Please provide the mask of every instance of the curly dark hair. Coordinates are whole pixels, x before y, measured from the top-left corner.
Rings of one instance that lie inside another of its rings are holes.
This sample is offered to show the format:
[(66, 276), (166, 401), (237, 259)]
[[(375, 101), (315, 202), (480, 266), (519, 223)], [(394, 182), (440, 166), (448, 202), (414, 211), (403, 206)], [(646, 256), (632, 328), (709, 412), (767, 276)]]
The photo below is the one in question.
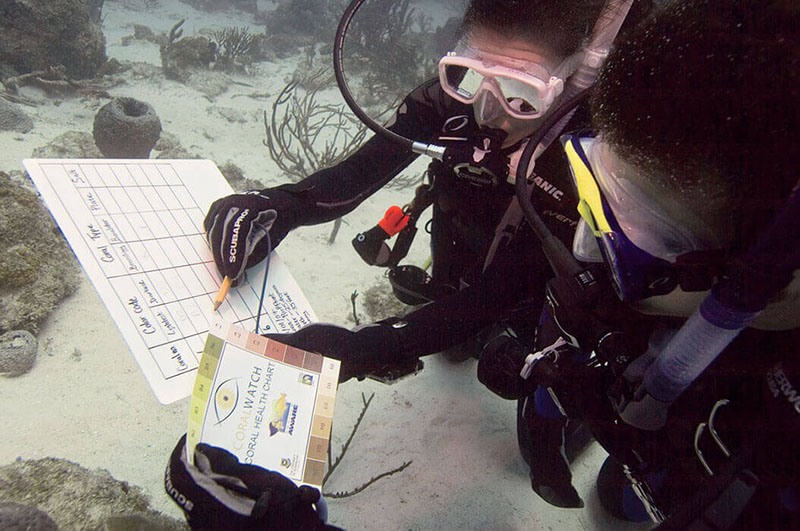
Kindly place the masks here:
[(610, 56), (596, 86), (591, 109), (596, 130), (612, 143), (618, 154), (642, 169), (659, 188), (684, 191), (688, 202), (698, 197), (696, 208), (703, 208), (702, 197), (715, 197), (730, 214), (728, 220), (735, 224), (740, 245), (746, 245), (785, 199), (798, 179), (800, 88), (800, 4), (790, 0), (676, 0), (663, 6), (624, 39)]

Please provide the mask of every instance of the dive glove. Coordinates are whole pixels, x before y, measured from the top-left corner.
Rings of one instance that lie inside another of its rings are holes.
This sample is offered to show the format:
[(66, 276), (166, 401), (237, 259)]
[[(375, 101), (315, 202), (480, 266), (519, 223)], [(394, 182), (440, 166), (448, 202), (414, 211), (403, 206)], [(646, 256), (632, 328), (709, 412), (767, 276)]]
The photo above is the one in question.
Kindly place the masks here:
[(188, 462), (186, 455), (186, 435), (178, 441), (171, 455), (165, 474), (165, 490), (183, 510), (192, 529), (228, 529), (232, 530), (261, 529), (339, 529), (326, 525), (318, 515), (313, 505), (321, 499), (319, 491), (308, 486), (297, 487), (292, 481), (280, 474), (252, 465), (240, 464), (235, 456), (226, 450), (200, 443), (194, 450), (194, 466)]
[(223, 275), (237, 282), (247, 267), (252, 266), (264, 259), (269, 251), (275, 248), (292, 227), (288, 214), (293, 211), (294, 198), (283, 190), (269, 189), (262, 192), (255, 191), (242, 194), (235, 194), (219, 199), (212, 204), (204, 220), (204, 227), (217, 269)]
[(329, 324), (313, 323), (292, 334), (266, 334), (269, 338), (301, 349), (318, 353), (341, 361), (339, 382), (344, 382), (353, 377), (362, 379), (367, 375), (384, 367), (403, 361), (403, 351), (392, 322), (388, 320), (359, 327), (352, 330)]

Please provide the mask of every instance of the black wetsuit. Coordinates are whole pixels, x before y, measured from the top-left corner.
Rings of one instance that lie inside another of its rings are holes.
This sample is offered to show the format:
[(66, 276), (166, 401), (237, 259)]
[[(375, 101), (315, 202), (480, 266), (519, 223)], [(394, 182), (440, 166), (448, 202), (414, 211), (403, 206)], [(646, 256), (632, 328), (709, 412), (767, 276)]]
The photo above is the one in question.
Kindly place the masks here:
[[(403, 316), (408, 325), (398, 331), (405, 356), (414, 357), (441, 351), (472, 337), (478, 331), (505, 318), (516, 308), (527, 308), (526, 318), (534, 328), (538, 325), (546, 281), (553, 275), (537, 240), (525, 222), (520, 225), (511, 239), (500, 248), (487, 270), (482, 271), (487, 249), (513, 194), (513, 185), (504, 181), (496, 187), (478, 187), (458, 177), (444, 164), (433, 162), (430, 168), (436, 187), (432, 229), (433, 275), (436, 281), (456, 285), (461, 289)], [(791, 453), (789, 479), (800, 473), (800, 465), (791, 448), (800, 431), (794, 419), (796, 391), (787, 400), (787, 386), (777, 383), (778, 391), (768, 390), (768, 399), (763, 398), (766, 367), (795, 352), (800, 338), (797, 330), (783, 333), (746, 331), (672, 407), (669, 429), (643, 441), (628, 441), (612, 413), (599, 413), (609, 421), (605, 429), (602, 419), (588, 422), (610, 452), (623, 459), (629, 446), (646, 453), (647, 463), (639, 463), (646, 471), (660, 471), (665, 467), (689, 475), (675, 474), (678, 483), (667, 481), (667, 505), (671, 510), (691, 496), (701, 478), (690, 440), (698, 423), (706, 419), (710, 408), (719, 398), (731, 398), (742, 413), (760, 429), (779, 423), (767, 438), (774, 444), (781, 440), (783, 452)], [(289, 215), (292, 227), (328, 222), (348, 213), (391, 180), (418, 156), (381, 136), (374, 136), (344, 162), (316, 173), (298, 183), (278, 186), (296, 198), (298, 211)], [(421, 85), (405, 98), (390, 129), (412, 139), (439, 144), (472, 141), (479, 131), (471, 107), (453, 100), (442, 91), (437, 80)], [(562, 148), (556, 143), (535, 162), (532, 203), (552, 233), (570, 246), (577, 223), (576, 201)], [(564, 419), (544, 419), (531, 408), (520, 407), (519, 437), (523, 452), (541, 481), (569, 482), (569, 467), (559, 457)], [(586, 412), (609, 404), (605, 395), (609, 380), (589, 372), (567, 380), (555, 390), (572, 416), (586, 418)], [(534, 348), (546, 347), (559, 333), (547, 319), (540, 325)], [(565, 130), (581, 129), (587, 122), (586, 113), (579, 111)], [(764, 457), (765, 447), (755, 451), (769, 470), (778, 459)], [(800, 363), (792, 364), (792, 380), (800, 383)], [(752, 362), (752, 353), (760, 350), (766, 351), (757, 364)], [(745, 431), (733, 429), (736, 438), (746, 437)], [(680, 482), (681, 477), (688, 477), (689, 486)], [(777, 474), (786, 482), (786, 474)]]
[[(399, 337), (408, 356), (418, 356), (437, 352), (464, 341), (505, 315), (522, 301), (530, 298), (541, 303), (544, 283), (551, 273), (537, 240), (526, 224), (522, 223), (513, 238), (499, 249), (489, 267), (482, 271), (486, 253), (514, 192), (514, 185), (504, 180), (494, 187), (479, 187), (460, 177), (442, 163), (434, 162), (429, 166), (436, 190), (431, 231), (434, 282), (459, 287), (459, 291), (420, 308), (404, 317), (408, 324)], [(316, 224), (333, 220), (350, 212), (368, 197), (386, 184), (418, 156), (407, 149), (380, 136), (374, 136), (352, 155), (336, 166), (322, 170), (297, 183), (277, 187), (296, 196), (298, 208), (293, 217), (294, 226)], [(407, 138), (444, 145), (474, 141), (479, 129), (474, 119), (472, 107), (456, 101), (443, 92), (437, 79), (423, 84), (406, 97), (389, 128)], [(559, 144), (555, 143), (537, 160), (533, 177), (535, 184), (532, 201), (551, 230), (570, 245), (577, 217), (566, 159)], [(506, 150), (509, 154), (520, 149), (518, 144)], [(576, 117), (571, 124), (585, 123)]]

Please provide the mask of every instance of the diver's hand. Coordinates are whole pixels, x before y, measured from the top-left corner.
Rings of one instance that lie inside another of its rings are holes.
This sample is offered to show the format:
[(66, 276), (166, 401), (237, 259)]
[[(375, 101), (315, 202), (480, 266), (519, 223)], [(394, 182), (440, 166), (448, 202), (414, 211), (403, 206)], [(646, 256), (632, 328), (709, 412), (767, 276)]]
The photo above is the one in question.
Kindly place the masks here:
[(172, 453), (165, 474), (165, 488), (167, 492), (185, 513), (189, 525), (194, 529), (229, 529), (233, 530), (254, 529), (329, 529), (319, 517), (313, 506), (320, 498), (319, 491), (307, 486), (298, 487), (286, 477), (253, 465), (241, 465), (234, 455), (222, 449), (199, 443), (194, 452), (194, 466), (186, 459), (186, 435), (178, 441)]
[(274, 249), (291, 228), (287, 220), (293, 208), (293, 199), (291, 195), (279, 190), (266, 190), (262, 192), (253, 192), (232, 195), (219, 199), (212, 204), (204, 220), (204, 227), (216, 266), (221, 274), (237, 282), (247, 267), (253, 266), (265, 258), (270, 248)]
[(402, 348), (392, 326), (382, 321), (356, 328), (352, 330), (329, 324), (313, 323), (296, 332), (289, 334), (266, 334), (269, 338), (301, 349), (318, 353), (341, 361), (339, 381), (344, 382), (353, 377), (362, 379), (368, 374), (394, 362), (402, 360)]
[(608, 393), (620, 418), (627, 424), (639, 429), (649, 431), (655, 431), (663, 428), (666, 424), (670, 403), (659, 400), (650, 395), (643, 382), (631, 380), (623, 374), (611, 386)]
[(520, 374), (529, 351), (517, 339), (507, 334), (500, 334), (491, 340), (484, 348), (479, 359), (477, 373), (479, 381), (496, 394), (506, 399), (517, 399), (529, 395), (535, 390), (537, 383), (534, 378), (523, 379)]

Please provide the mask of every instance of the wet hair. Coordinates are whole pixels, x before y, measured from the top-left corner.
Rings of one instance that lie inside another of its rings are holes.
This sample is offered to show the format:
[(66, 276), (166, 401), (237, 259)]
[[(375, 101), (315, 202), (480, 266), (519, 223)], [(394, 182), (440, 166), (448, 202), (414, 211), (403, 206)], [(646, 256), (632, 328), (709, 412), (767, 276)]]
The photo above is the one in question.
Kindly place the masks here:
[[(587, 42), (592, 30), (602, 11), (606, 0), (471, 0), (466, 9), (462, 23), (462, 35), (477, 30), (489, 30), (505, 38), (517, 38), (536, 44), (540, 44), (550, 47), (559, 57), (566, 57), (574, 53)], [(649, 0), (636, 0), (625, 22), (640, 20), (653, 4)]]
[(692, 208), (709, 208), (703, 201), (711, 198), (733, 224), (738, 247), (746, 247), (784, 201), (798, 179), (800, 84), (800, 8), (795, 0), (676, 0), (661, 7), (622, 40), (611, 54), (598, 81), (591, 106), (595, 130), (602, 133), (621, 157), (641, 169), (651, 183), (673, 197), (677, 189)]

